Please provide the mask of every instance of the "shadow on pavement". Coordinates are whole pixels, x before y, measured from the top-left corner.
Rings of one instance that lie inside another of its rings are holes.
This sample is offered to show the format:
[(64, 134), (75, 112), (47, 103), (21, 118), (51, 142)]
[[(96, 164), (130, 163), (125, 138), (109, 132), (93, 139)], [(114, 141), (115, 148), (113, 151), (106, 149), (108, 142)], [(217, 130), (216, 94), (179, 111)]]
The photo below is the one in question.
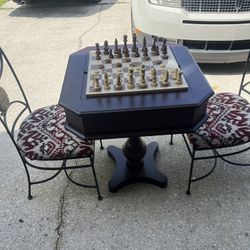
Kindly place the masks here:
[[(41, 19), (42, 18), (64, 18), (71, 17), (88, 16), (93, 15), (100, 11), (103, 11), (109, 8), (114, 4), (115, 4), (117, 0), (112, 1), (107, 3), (99, 0), (42, 0), (44, 1), (38, 0), (33, 0), (31, 4), (21, 5), (15, 9), (10, 13), (10, 16), (15, 17), (32, 17)], [(101, 8), (96, 8), (96, 6), (101, 6)], [(78, 6), (78, 8), (75, 7)]]

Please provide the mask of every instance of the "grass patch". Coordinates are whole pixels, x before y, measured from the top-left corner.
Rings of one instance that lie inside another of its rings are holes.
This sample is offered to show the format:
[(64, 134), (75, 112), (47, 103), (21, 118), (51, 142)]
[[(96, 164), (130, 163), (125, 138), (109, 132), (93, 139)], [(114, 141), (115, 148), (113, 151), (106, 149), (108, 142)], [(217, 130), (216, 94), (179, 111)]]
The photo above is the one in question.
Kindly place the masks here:
[(5, 4), (8, 0), (0, 0), (0, 7)]

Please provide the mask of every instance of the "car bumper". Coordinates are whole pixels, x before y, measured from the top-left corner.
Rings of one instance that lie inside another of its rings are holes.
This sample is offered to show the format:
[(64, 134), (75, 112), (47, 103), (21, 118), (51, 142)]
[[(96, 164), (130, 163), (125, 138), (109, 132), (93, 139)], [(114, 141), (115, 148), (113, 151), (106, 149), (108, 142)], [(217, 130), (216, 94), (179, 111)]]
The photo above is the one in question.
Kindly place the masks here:
[[(132, 28), (141, 42), (144, 35), (147, 39), (151, 39), (151, 36), (164, 37), (171, 42), (186, 45), (189, 49), (196, 61), (202, 63), (229, 63), (245, 61), (250, 47), (250, 13), (242, 13), (238, 14), (230, 13), (211, 14), (195, 12), (190, 13), (180, 8), (169, 8), (150, 4), (147, 0), (138, 1), (132, 0)], [(226, 46), (229, 42), (230, 45)]]
[(131, 0), (132, 6), (133, 21), (136, 28), (141, 31), (148, 34), (174, 39), (191, 40), (208, 40), (212, 41), (214, 40), (218, 41), (233, 40), (245, 40), (250, 39), (250, 12), (240, 13), (222, 13), (218, 14), (210, 13), (188, 12), (180, 8), (172, 8), (154, 5), (149, 3), (148, 0)]
[[(232, 51), (228, 50), (205, 50), (193, 49), (189, 49), (189, 50), (196, 62), (201, 63), (232, 63), (246, 61), (246, 59), (248, 55), (249, 50), (236, 50)], [(143, 41), (144, 36), (149, 44), (152, 42), (152, 35), (137, 31), (137, 36), (138, 40), (142, 43)], [(172, 39), (167, 41), (178, 44), (183, 44), (183, 40)]]

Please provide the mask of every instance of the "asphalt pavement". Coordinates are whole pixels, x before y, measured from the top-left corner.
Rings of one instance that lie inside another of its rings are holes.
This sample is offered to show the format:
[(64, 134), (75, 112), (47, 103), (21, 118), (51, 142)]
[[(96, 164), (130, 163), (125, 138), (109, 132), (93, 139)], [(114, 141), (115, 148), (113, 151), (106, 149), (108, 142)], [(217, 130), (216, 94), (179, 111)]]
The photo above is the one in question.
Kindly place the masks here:
[[(64, 175), (60, 175), (53, 181), (33, 187), (34, 200), (28, 200), (26, 174), (17, 153), (2, 127), (0, 125), (0, 219), (0, 249), (140, 249), (199, 250), (250, 250), (250, 168), (230, 166), (220, 161), (214, 173), (205, 180), (192, 184), (192, 196), (185, 195), (187, 183), (190, 159), (181, 136), (175, 136), (173, 146), (169, 146), (169, 136), (153, 136), (144, 138), (145, 142), (158, 141), (159, 151), (156, 158), (160, 171), (169, 177), (169, 184), (167, 188), (161, 188), (148, 184), (135, 184), (127, 186), (115, 194), (108, 191), (108, 182), (115, 168), (115, 164), (108, 156), (106, 150), (101, 151), (97, 141), (95, 156), (96, 169), (103, 200), (98, 202), (95, 190), (84, 189), (69, 183)], [(32, 109), (57, 103), (60, 93), (69, 56), (72, 52), (105, 40), (112, 41), (116, 38), (121, 41), (124, 34), (128, 34), (131, 42), (130, 0), (104, 0), (97, 3), (87, 3), (83, 1), (64, 1), (45, 1), (24, 7), (10, 1), (0, 9), (0, 44), (13, 64), (30, 101)], [(215, 91), (229, 91), (237, 93), (241, 75), (242, 63), (226, 65), (201, 65), (204, 74)], [(126, 139), (104, 140), (104, 146), (113, 145), (122, 146)], [(201, 163), (198, 173), (211, 166), (211, 160)], [(249, 153), (236, 158), (250, 162)], [(89, 174), (83, 175), (73, 172), (83, 180), (89, 179)], [(33, 172), (35, 178), (43, 177), (43, 173)]]

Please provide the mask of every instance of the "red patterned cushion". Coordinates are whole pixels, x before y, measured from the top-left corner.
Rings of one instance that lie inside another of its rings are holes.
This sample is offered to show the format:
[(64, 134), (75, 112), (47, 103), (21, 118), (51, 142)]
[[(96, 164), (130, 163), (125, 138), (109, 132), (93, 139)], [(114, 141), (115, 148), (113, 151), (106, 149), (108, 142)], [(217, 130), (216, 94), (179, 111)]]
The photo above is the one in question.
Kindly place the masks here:
[(212, 146), (218, 148), (234, 146), (240, 145), (246, 143), (250, 141), (250, 104), (243, 98), (235, 94), (229, 93), (219, 93), (210, 98), (208, 103), (207, 110), (209, 117), (207, 121), (194, 133), (187, 134), (189, 139), (196, 149), (206, 149)]
[(17, 141), (18, 145), (23, 153), (26, 157), (32, 160), (52, 160), (84, 157), (93, 154), (94, 150), (94, 141), (90, 140), (82, 140), (73, 134), (68, 131), (64, 128), (65, 118), (65, 113), (63, 107), (57, 105), (41, 108), (35, 111), (24, 120), (20, 127), (17, 137)]

